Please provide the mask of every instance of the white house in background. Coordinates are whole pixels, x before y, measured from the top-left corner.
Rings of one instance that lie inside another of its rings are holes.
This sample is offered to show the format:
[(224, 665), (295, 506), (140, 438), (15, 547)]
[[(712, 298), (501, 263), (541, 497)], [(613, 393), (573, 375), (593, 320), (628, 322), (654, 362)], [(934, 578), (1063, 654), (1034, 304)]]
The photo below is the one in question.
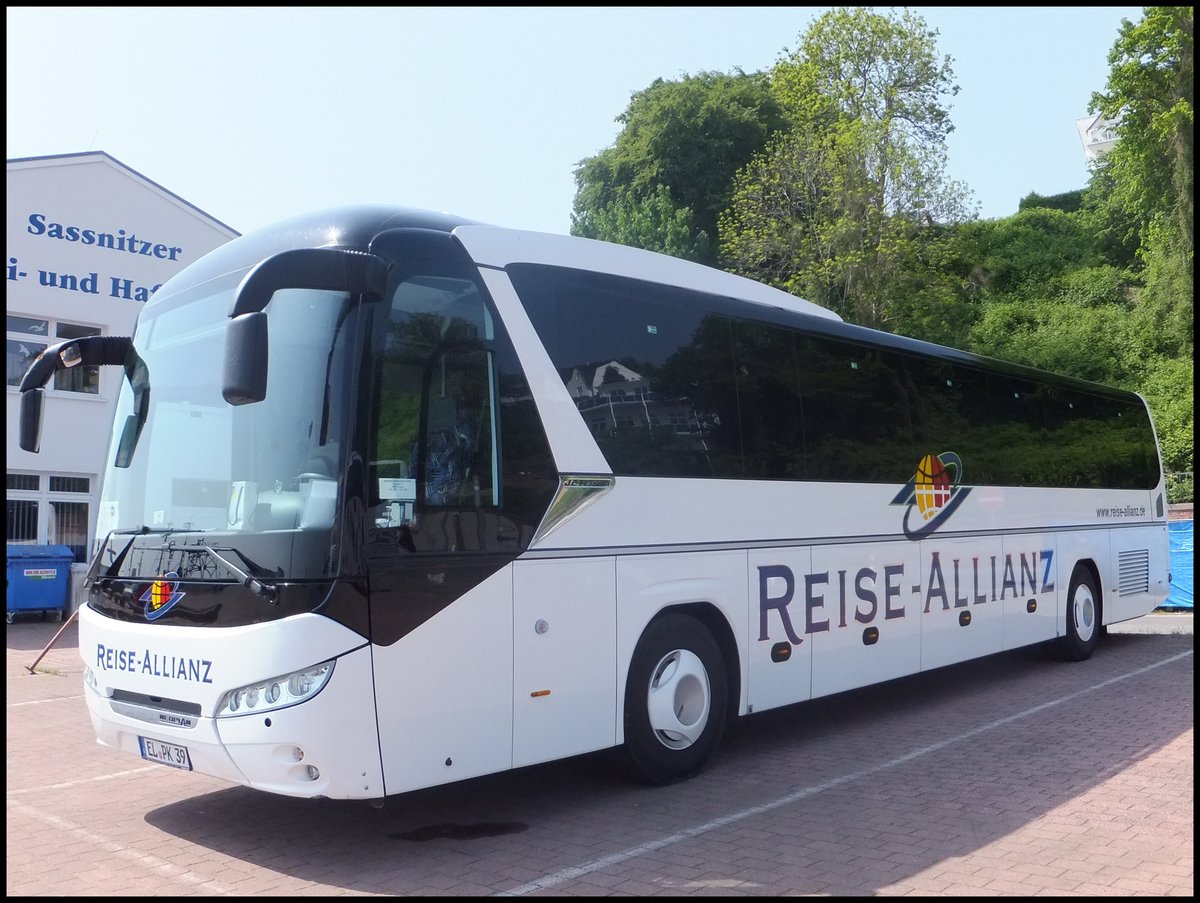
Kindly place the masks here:
[(114, 367), (61, 370), (47, 387), (40, 454), (27, 453), (18, 447), (19, 383), (30, 363), (44, 348), (67, 339), (91, 335), (130, 335), (143, 302), (170, 276), (239, 233), (102, 151), (7, 160), (6, 305), (7, 388), (6, 415), (6, 531), (8, 544), (61, 544), (71, 547), (78, 562), (86, 561), (94, 542), (99, 483), (123, 372)]
[(1112, 148), (1118, 140), (1117, 129), (1121, 119), (1105, 119), (1099, 113), (1085, 118), (1077, 120), (1076, 124), (1088, 164), (1093, 164)]

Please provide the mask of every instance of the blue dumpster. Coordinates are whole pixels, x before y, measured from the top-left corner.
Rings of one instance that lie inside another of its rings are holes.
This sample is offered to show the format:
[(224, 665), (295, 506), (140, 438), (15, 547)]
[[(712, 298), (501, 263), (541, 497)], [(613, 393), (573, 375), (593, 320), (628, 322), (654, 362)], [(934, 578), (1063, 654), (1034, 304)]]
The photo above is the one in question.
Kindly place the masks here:
[(6, 622), (11, 624), (17, 612), (36, 612), (49, 613), (57, 619), (61, 618), (68, 601), (70, 568), (75, 556), (66, 545), (31, 545), (7, 544), (6, 602)]

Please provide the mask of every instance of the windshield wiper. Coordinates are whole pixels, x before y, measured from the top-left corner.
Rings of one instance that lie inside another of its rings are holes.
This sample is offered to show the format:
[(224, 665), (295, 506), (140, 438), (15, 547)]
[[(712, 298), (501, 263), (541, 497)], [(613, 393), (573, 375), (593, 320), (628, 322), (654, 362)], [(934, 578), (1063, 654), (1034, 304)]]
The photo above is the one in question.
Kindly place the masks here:
[[(216, 548), (200, 542), (196, 547), (205, 551), (228, 569), (240, 580), (241, 584), (256, 594), (263, 596), (269, 604), (274, 605), (278, 604), (279, 590), (275, 585), (256, 578), (244, 571), (218, 552)], [(220, 551), (232, 552), (240, 557), (249, 565), (253, 566), (252, 562), (236, 548), (226, 547)], [(182, 550), (189, 547), (178, 547)]]

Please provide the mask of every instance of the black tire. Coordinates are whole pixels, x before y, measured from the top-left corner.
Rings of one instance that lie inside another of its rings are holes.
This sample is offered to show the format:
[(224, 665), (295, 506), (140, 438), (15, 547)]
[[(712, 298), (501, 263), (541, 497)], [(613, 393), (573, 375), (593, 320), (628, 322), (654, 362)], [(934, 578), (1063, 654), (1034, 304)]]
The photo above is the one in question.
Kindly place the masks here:
[(728, 684), (723, 656), (711, 632), (696, 619), (682, 614), (668, 614), (651, 623), (638, 642), (630, 666), (625, 695), (624, 717), (625, 753), (637, 776), (649, 784), (666, 785), (689, 777), (705, 765), (719, 744), (726, 726)]
[(1065, 634), (1059, 641), (1059, 650), (1063, 657), (1072, 661), (1084, 661), (1093, 654), (1103, 630), (1101, 623), (1102, 617), (1101, 596), (1092, 573), (1088, 568), (1081, 566), (1076, 568), (1071, 580), (1066, 609)]

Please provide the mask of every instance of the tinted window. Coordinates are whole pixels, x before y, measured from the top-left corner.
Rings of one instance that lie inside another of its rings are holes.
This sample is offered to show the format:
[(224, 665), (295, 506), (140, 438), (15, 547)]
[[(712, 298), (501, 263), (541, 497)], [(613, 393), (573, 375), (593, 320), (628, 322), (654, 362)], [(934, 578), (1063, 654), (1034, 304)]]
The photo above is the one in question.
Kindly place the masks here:
[(995, 451), (990, 438), (991, 418), (986, 378), (981, 372), (961, 365), (911, 356), (905, 360), (915, 442), (921, 455), (952, 453), (959, 458), (962, 468), (960, 479), (968, 483), (994, 483), (998, 472)]
[(1152, 442), (1151, 427), (1143, 406), (1075, 390), (1060, 390), (1048, 415), (1055, 451), (1054, 476), (1059, 485), (1122, 488), (1150, 488), (1159, 480), (1157, 451)]
[(729, 321), (706, 308), (703, 296), (627, 279), (549, 267), (513, 266), (509, 271), (538, 335), (614, 473), (636, 475), (741, 477), (742, 457)]
[(1049, 485), (1046, 465), (1050, 447), (1047, 434), (1045, 408), (1052, 403), (1048, 389), (1023, 378), (994, 373), (988, 375), (988, 395), (993, 421), (984, 472), (980, 475), (986, 483), (1013, 486), (1034, 486)]
[(800, 364), (797, 345), (799, 337), (795, 331), (778, 325), (747, 321), (732, 321), (731, 327), (737, 396), (737, 412), (744, 464), (743, 475), (749, 478), (772, 479), (805, 479), (807, 475), (805, 459), (805, 422), (800, 390)]
[(507, 268), (534, 326), (615, 474), (905, 483), (923, 456), (953, 453), (961, 462), (961, 479), (966, 484), (1150, 488), (1158, 482), (1158, 459), (1144, 406), (1060, 387), (1056, 383), (878, 345), (849, 336), (815, 334), (810, 320), (779, 310), (636, 280), (562, 268), (523, 264)]
[(912, 434), (912, 414), (906, 389), (908, 380), (902, 358), (896, 353), (818, 336), (806, 336), (801, 339), (801, 393), (803, 401), (809, 479), (904, 483), (911, 477), (920, 457)]
[(1101, 470), (1100, 480), (1103, 485), (1125, 488), (1154, 488), (1161, 478), (1161, 469), (1157, 446), (1154, 441), (1152, 424), (1143, 403), (1107, 401), (1107, 406), (1116, 413), (1116, 426), (1112, 435), (1113, 454), (1109, 460), (1113, 470)]

